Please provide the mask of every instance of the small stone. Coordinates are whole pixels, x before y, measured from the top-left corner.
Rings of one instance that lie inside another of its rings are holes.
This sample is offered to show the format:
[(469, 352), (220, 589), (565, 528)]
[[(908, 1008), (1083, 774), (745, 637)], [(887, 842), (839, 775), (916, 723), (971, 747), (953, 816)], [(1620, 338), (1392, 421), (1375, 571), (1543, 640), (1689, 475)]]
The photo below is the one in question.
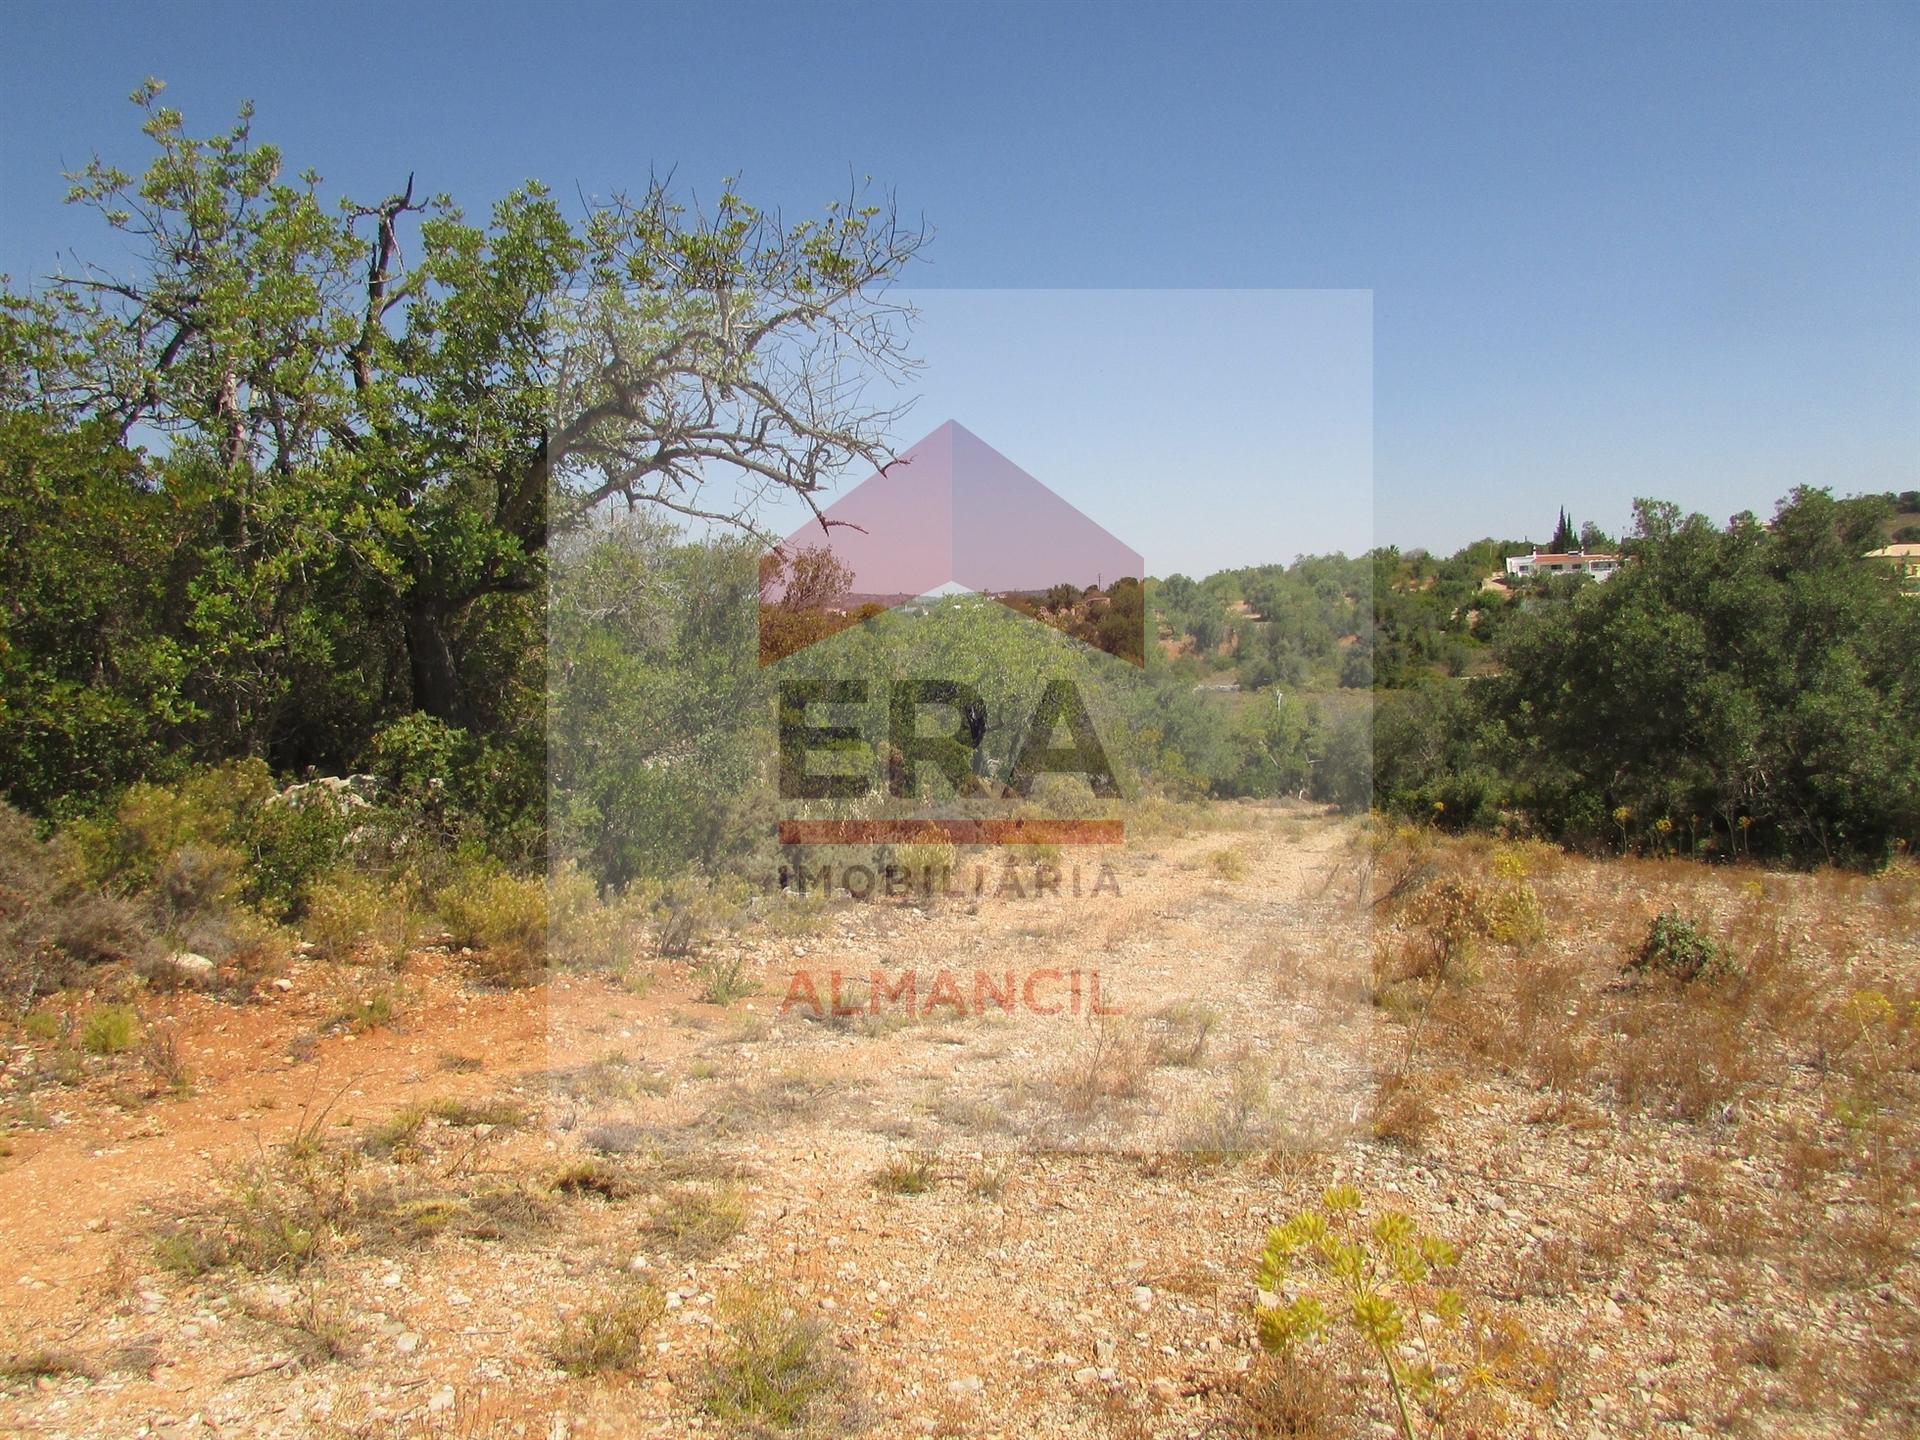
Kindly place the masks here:
[(417, 1333), (409, 1331), (403, 1333), (396, 1338), (395, 1345), (397, 1350), (403, 1354), (412, 1354), (418, 1351), (422, 1343), (422, 1337)]
[(1133, 1304), (1138, 1309), (1144, 1311), (1151, 1307), (1153, 1296), (1153, 1291), (1149, 1286), (1140, 1285), (1133, 1288)]
[(446, 1412), (452, 1408), (456, 1398), (454, 1388), (449, 1384), (435, 1392), (428, 1400), (428, 1411), (437, 1414)]
[(1180, 1394), (1177, 1384), (1165, 1377), (1157, 1377), (1151, 1383), (1150, 1388), (1155, 1397), (1164, 1403), (1173, 1404), (1179, 1402)]
[(213, 979), (216, 968), (213, 961), (207, 957), (193, 952), (181, 951), (169, 955), (165, 963), (182, 983), (193, 985), (204, 985)]
[(948, 1381), (946, 1387), (949, 1393), (959, 1396), (980, 1394), (984, 1387), (984, 1382), (976, 1375), (965, 1375)]

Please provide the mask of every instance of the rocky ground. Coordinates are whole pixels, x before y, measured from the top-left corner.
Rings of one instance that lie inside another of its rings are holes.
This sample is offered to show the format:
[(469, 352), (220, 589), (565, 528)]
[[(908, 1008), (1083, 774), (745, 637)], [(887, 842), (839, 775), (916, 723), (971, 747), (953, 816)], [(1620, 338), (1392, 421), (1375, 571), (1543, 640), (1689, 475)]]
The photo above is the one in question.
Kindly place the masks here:
[[(1258, 1290), (1255, 1268), (1269, 1231), (1338, 1184), (1457, 1246), (1458, 1262), (1405, 1293), (1450, 1434), (1912, 1434), (1915, 1283), (1911, 1162), (1879, 1152), (1913, 1108), (1902, 1019), (1865, 1119), (1838, 1104), (1803, 1048), (1694, 1105), (1629, 1102), (1621, 1068), (1643, 999), (1615, 1000), (1625, 937), (1673, 895), (1817, 914), (1865, 990), (1907, 1005), (1920, 956), (1911, 881), (1839, 901), (1818, 879), (1530, 860), (1500, 872), (1546, 903), (1544, 934), (1480, 947), (1478, 981), (1395, 971), (1412, 926), (1382, 896), (1382, 861), (1349, 823), (1283, 808), (1221, 807), (1199, 830), (1134, 837), (1123, 851), (1079, 854), (1082, 889), (952, 897), (799, 907), (678, 961), (651, 961), (620, 977), (560, 972), (535, 990), (484, 990), (460, 955), (422, 950), (391, 974), (300, 961), (246, 1004), (177, 993), (143, 1005), (147, 1051), (78, 1065), (26, 1032), (9, 1036), (6, 1154), (0, 1160), (0, 1430), (50, 1436), (669, 1436), (772, 1432), (976, 1436), (1393, 1434), (1390, 1391), (1366, 1351), (1337, 1330), (1278, 1365), (1255, 1342), (1255, 1306), (1297, 1297)], [(1441, 1282), (1460, 1295), (1465, 1317), (1443, 1335)], [(1597, 926), (1574, 903), (1583, 894), (1626, 918)], [(740, 996), (703, 1003), (737, 959)], [(1830, 1074), (1860, 1052), (1823, 1039)]]

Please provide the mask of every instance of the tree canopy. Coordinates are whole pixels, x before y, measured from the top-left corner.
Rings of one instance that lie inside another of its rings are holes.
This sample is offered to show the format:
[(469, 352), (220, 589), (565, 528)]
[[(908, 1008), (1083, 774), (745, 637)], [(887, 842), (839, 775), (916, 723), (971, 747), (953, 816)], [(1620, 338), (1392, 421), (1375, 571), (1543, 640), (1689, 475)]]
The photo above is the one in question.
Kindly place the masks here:
[[(729, 183), (704, 211), (661, 182), (573, 215), (532, 181), (472, 220), (449, 196), (422, 194), (411, 176), (384, 200), (328, 202), (313, 170), (290, 174), (278, 148), (253, 137), (249, 108), (229, 131), (197, 138), (150, 81), (134, 94), (153, 153), (138, 176), (96, 157), (72, 177), (70, 200), (99, 214), (113, 260), (81, 261), (27, 292), (5, 294), (0, 349), (12, 563), (33, 570), (37, 612), (109, 618), (90, 648), (15, 618), (9, 650), (18, 685), (5, 720), (13, 753), (40, 767), (102, 745), (125, 756), (190, 740), (219, 752), (266, 754), (282, 766), (349, 762), (381, 724), (416, 709), (453, 726), (504, 727), (534, 707), (546, 551), (556, 532), (613, 502), (743, 525), (770, 491), (817, 497), (848, 464), (886, 464), (894, 382), (911, 370), (902, 309), (886, 289), (929, 238), (861, 187), (795, 223), (757, 209)], [(26, 698), (49, 681), (46, 666), (125, 682), (119, 699), (53, 725)], [(102, 534), (139, 553), (118, 593), (84, 538)], [(53, 487), (59, 507), (32, 511), (35, 494)], [(130, 627), (153, 643), (119, 643)]]

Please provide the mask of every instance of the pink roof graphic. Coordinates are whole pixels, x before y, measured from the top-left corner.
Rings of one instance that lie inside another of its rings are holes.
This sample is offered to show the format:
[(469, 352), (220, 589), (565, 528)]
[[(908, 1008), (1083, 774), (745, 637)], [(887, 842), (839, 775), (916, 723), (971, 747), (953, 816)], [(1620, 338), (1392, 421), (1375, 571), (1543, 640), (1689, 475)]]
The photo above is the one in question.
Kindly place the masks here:
[[(842, 593), (847, 609), (865, 602), (886, 607), (921, 596), (969, 590), (1004, 599), (1042, 596), (1059, 586), (1106, 588), (1145, 577), (1142, 557), (959, 423), (949, 420), (907, 450), (898, 462), (861, 483), (826, 509), (827, 530), (812, 522), (789, 535), (776, 550), (782, 555), (824, 550), (852, 577)], [(1088, 615), (1038, 613), (1029, 605), (1015, 606), (1071, 633)], [(1140, 642), (1117, 648), (1087, 634), (1081, 637), (1139, 663)]]

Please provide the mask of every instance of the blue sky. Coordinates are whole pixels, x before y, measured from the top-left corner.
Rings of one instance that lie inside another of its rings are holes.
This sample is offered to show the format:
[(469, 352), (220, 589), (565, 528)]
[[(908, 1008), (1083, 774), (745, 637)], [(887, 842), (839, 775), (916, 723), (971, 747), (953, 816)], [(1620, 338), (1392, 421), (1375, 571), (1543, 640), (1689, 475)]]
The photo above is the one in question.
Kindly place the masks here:
[[(854, 5), (524, 7), (14, 4), (0, 11), (0, 268), (20, 281), (46, 272), (63, 246), (98, 249), (84, 215), (60, 208), (60, 172), (96, 148), (130, 166), (142, 156), (126, 91), (151, 72), (201, 131), (222, 124), (242, 95), (258, 101), (257, 131), (346, 191), (383, 195), (409, 172), (477, 208), (523, 177), (604, 192), (668, 167), (697, 188), (737, 171), (751, 194), (800, 213), (843, 189), (850, 169), (885, 181), (939, 232), (917, 287), (1334, 288), (1372, 291), (1374, 528), (1380, 541), (1447, 549), (1485, 533), (1543, 535), (1560, 506), (1616, 528), (1635, 494), (1659, 494), (1716, 517), (1771, 504), (1796, 482), (1851, 490), (1920, 487), (1920, 8), (1909, 5), (1304, 6)], [(1156, 531), (1140, 543), (1156, 571), (1290, 558), (1313, 528), (1254, 502), (1243, 516), (1190, 505), (1163, 457), (1074, 479), (1075, 502)], [(1176, 419), (1195, 484), (1222, 487), (1246, 416), (1199, 409)], [(1262, 362), (1244, 325), (1207, 359), (1225, 375)], [(1110, 418), (1138, 415), (1141, 397), (1116, 385)]]

